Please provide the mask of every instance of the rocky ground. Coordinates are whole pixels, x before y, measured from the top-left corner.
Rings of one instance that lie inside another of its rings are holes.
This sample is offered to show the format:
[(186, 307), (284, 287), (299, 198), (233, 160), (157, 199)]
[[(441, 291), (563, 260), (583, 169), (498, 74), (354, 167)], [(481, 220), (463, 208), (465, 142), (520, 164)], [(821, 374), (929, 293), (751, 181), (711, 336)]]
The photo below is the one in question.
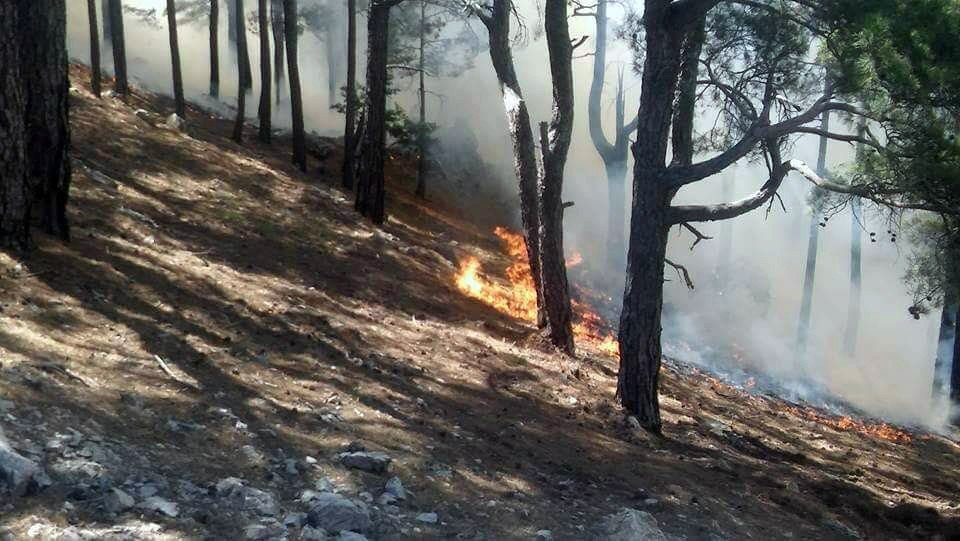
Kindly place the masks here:
[[(441, 193), (425, 203), (412, 198), (411, 163), (389, 160), (390, 221), (379, 229), (355, 216), (349, 195), (336, 187), (339, 150), (336, 140), (314, 140), (308, 176), (289, 167), (287, 141), (239, 146), (229, 140), (231, 121), (191, 108), (186, 126), (168, 125), (169, 101), (139, 90), (127, 103), (89, 94), (85, 68), (73, 67), (72, 116), (76, 171), (72, 214), (74, 241), (67, 246), (42, 237), (30, 256), (0, 256), (0, 538), (19, 539), (724, 539), (798, 539), (957, 538), (960, 447), (949, 437), (890, 427), (891, 432), (863, 430), (770, 396), (754, 395), (685, 366), (669, 362), (663, 372), (664, 437), (649, 436), (624, 418), (614, 403), (615, 360), (585, 345), (574, 360), (542, 348), (532, 328), (459, 293), (452, 282), (459, 260), (471, 254), (494, 273), (510, 264), (490, 229)], [(509, 220), (486, 209), (492, 224)]]

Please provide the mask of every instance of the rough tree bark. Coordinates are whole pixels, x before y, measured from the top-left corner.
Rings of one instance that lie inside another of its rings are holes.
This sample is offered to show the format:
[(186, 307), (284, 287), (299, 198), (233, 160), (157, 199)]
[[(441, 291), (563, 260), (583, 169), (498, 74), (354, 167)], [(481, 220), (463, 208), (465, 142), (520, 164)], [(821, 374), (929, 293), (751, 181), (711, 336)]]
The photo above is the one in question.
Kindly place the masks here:
[(366, 83), (365, 120), (355, 203), (355, 208), (361, 214), (368, 217), (376, 224), (382, 224), (385, 220), (384, 150), (386, 136), (385, 123), (387, 80), (389, 10), (403, 0), (374, 0), (370, 6), (368, 16), (368, 37)]
[(955, 362), (955, 348), (954, 344), (956, 329), (956, 317), (960, 306), (952, 296), (948, 295), (945, 299), (941, 314), (934, 369), (933, 396), (949, 396), (948, 386), (951, 380), (951, 367)]
[(526, 244), (528, 260), (537, 295), (538, 316), (537, 326), (543, 328), (547, 322), (544, 310), (543, 290), (541, 280), (539, 234), (540, 226), (538, 213), (537, 188), (539, 174), (536, 156), (536, 145), (531, 125), (530, 115), (517, 77), (511, 48), (510, 19), (512, 12), (512, 2), (508, 0), (494, 0), (486, 12), (477, 12), (478, 16), (487, 29), (489, 37), (489, 54), (499, 85), (506, 115), (508, 130), (512, 141), (515, 169), (519, 186), (521, 223)]
[(283, 0), (270, 0), (271, 4), (270, 14), (272, 31), (274, 43), (274, 86), (276, 90), (276, 103), (280, 105), (283, 92), (283, 88), (285, 53), (284, 20), (283, 11)]
[(219, 0), (210, 0), (209, 27), (210, 72), (209, 93), (211, 97), (218, 98), (219, 96), (220, 79), (219, 56)]
[(601, 0), (597, 4), (594, 16), (596, 25), (596, 40), (593, 64), (593, 74), (588, 101), (588, 123), (591, 140), (603, 162), (607, 179), (608, 203), (607, 226), (607, 267), (612, 270), (624, 268), (626, 252), (625, 241), (625, 181), (627, 166), (629, 134), (635, 128), (635, 124), (625, 125), (623, 82), (622, 73), (618, 78), (618, 83), (615, 104), (614, 142), (610, 142), (604, 133), (602, 123), (602, 97), (605, 80), (608, 24), (607, 7), (609, 0)]
[(551, 343), (569, 355), (574, 355), (574, 341), (572, 327), (572, 314), (563, 248), (563, 211), (562, 191), (565, 166), (571, 139), (574, 116), (574, 96), (572, 62), (572, 45), (569, 33), (566, 0), (545, 0), (544, 23), (548, 46), (553, 92), (553, 106), (552, 117), (548, 130), (546, 122), (541, 125), (541, 141), (543, 172), (539, 180), (538, 193), (540, 222), (539, 235), (541, 266), (541, 278), (546, 316), (548, 321), (547, 330)]
[(272, 75), (270, 61), (270, 27), (268, 17), (268, 0), (258, 0), (258, 12), (260, 56), (261, 93), (258, 112), (259, 116), (259, 127), (258, 136), (260, 141), (264, 143), (270, 143), (272, 130), (271, 121), (271, 79)]
[(252, 69), (250, 60), (248, 43), (244, 0), (232, 0), (235, 8), (235, 25), (237, 58), (238, 68), (241, 73), (240, 81), (244, 84), (239, 91), (252, 91)]
[(91, 73), (91, 85), (93, 93), (97, 98), (101, 98), (102, 88), (102, 79), (101, 56), (100, 48), (96, 0), (87, 0), (88, 10), (88, 19), (90, 39)]
[(0, 142), (0, 193), (0, 248), (27, 249), (29, 234), (29, 192), (27, 182), (27, 164), (25, 150), (24, 90), (21, 84), (18, 34), (18, 2), (0, 2)]
[[(251, 84), (246, 77), (245, 71), (241, 67), (238, 71), (238, 83), (237, 110), (233, 132), (233, 140), (239, 144), (243, 142), (243, 130), (245, 122), (246, 97), (247, 91)], [(233, 17), (230, 26), (234, 27), (237, 37), (238, 66), (243, 66), (246, 61), (244, 57), (247, 53), (243, 0), (228, 0), (234, 2)]]
[(181, 118), (186, 118), (186, 105), (183, 86), (183, 81), (177, 27), (176, 12), (176, 4), (175, 0), (166, 0), (166, 6), (171, 57), (172, 72), (176, 114)]
[[(812, 302), (816, 271), (818, 250), (819, 224), (819, 214), (821, 210), (818, 203), (814, 203), (811, 208), (811, 220), (809, 230), (807, 252), (800, 310), (796, 342), (796, 349), (797, 361), (802, 360), (807, 350), (809, 329), (812, 312)], [(825, 136), (820, 136), (816, 173), (822, 177), (826, 176), (826, 166), (827, 150), (829, 139)], [(821, 129), (825, 132), (829, 132), (830, 116), (830, 111), (824, 111), (821, 117)], [(812, 193), (814, 201), (818, 201), (817, 195), (821, 189), (814, 187)]]
[(426, 100), (425, 75), (426, 16), (426, 0), (421, 0), (420, 7), (418, 63), (419, 75), (419, 87), (418, 91), (419, 105), (419, 122), (420, 128), (417, 139), (418, 152), (417, 171), (417, 183), (415, 194), (421, 198), (426, 198), (426, 185), (427, 149), (425, 128), (426, 124)]
[(113, 53), (115, 81), (114, 91), (121, 96), (126, 96), (129, 92), (129, 87), (127, 77), (127, 67), (125, 47), (125, 35), (123, 21), (123, 9), (121, 0), (109, 0), (109, 12), (105, 19), (109, 18), (111, 45)]
[(71, 173), (69, 154), (69, 94), (68, 61), (66, 46), (66, 0), (19, 0), (18, 20), (20, 47), (21, 74), (26, 102), (26, 151), (28, 183), (34, 207), (38, 209), (42, 227), (49, 234), (56, 235), (65, 241), (69, 240), (70, 231), (66, 213)]
[(303, 114), (303, 109), (298, 61), (297, 0), (283, 0), (284, 12), (284, 31), (287, 53), (287, 67), (290, 89), (293, 135), (293, 163), (299, 167), (302, 171), (306, 172), (307, 168), (305, 132)]
[(342, 167), (342, 186), (348, 190), (353, 189), (356, 166), (355, 160), (356, 138), (357, 99), (356, 94), (356, 64), (357, 60), (356, 45), (356, 0), (347, 0), (347, 72), (345, 104), (344, 151), (344, 159)]

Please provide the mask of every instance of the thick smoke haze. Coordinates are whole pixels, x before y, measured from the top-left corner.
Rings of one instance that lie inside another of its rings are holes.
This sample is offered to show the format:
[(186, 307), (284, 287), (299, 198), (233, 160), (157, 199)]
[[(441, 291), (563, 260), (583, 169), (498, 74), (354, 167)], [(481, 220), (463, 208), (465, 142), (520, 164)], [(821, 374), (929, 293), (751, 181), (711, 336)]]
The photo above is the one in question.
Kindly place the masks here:
[[(701, 231), (715, 238), (689, 250), (693, 240), (687, 232), (672, 231), (668, 257), (689, 268), (697, 288), (690, 292), (668, 267), (664, 321), (666, 353), (723, 372), (738, 370), (764, 375), (781, 387), (817, 404), (830, 393), (873, 415), (895, 421), (941, 427), (946, 407), (930, 400), (939, 310), (916, 322), (906, 311), (912, 300), (902, 280), (910, 247), (890, 241), (884, 216), (865, 208), (863, 223), (863, 291), (859, 338), (854, 357), (845, 356), (842, 346), (849, 294), (851, 218), (848, 209), (831, 218), (821, 230), (808, 353), (802, 360), (794, 351), (808, 233), (812, 217), (805, 202), (810, 185), (794, 174), (781, 189), (787, 213), (776, 203), (768, 213), (762, 208), (731, 223), (702, 224)], [(607, 191), (603, 165), (588, 137), (586, 105), (592, 72), (592, 56), (575, 60), (576, 121), (565, 185), (565, 199), (577, 202), (565, 215), (567, 253), (581, 252), (593, 271), (623, 283), (623, 269), (604, 269)], [(455, 78), (427, 79), (430, 90), (444, 97), (428, 101), (429, 119), (442, 127), (465, 121), (476, 135), (482, 153), (502, 178), (477, 179), (498, 186), (510, 202), (516, 200), (511, 154), (498, 87), (486, 51), (481, 51), (473, 68)], [(165, 25), (155, 29), (126, 16), (127, 46), (131, 80), (156, 92), (170, 94), (169, 50)], [(342, 117), (329, 109), (324, 42), (305, 32), (299, 46), (307, 130), (334, 135), (342, 134)], [(537, 32), (536, 2), (523, 2), (529, 40), (514, 52), (521, 84), (534, 121), (550, 119), (551, 89), (545, 41)], [(206, 21), (180, 27), (185, 88), (190, 99), (205, 99), (209, 75)], [(639, 84), (628, 49), (611, 42), (606, 72), (609, 92), (604, 97), (605, 126), (613, 125), (612, 88), (619, 70), (624, 69), (628, 118), (637, 109)], [(89, 50), (85, 5), (70, 1), (69, 47), (72, 58), (87, 62)], [(237, 84), (235, 62), (227, 45), (226, 10), (221, 8), (221, 94), (225, 103), (234, 104)], [(735, 199), (754, 192), (767, 180), (765, 170), (744, 162), (731, 171)], [(676, 199), (683, 203), (721, 203), (724, 179), (714, 178), (683, 190)], [(853, 159), (854, 149), (849, 144), (830, 142), (828, 161), (831, 169), (840, 170)], [(784, 155), (816, 163), (816, 138), (803, 138)], [(254, 80), (254, 96), (259, 94), (258, 49), (255, 35), (248, 37)], [(594, 34), (591, 18), (572, 18), (571, 37)], [(719, 284), (717, 276), (726, 235), (730, 246), (728, 281)], [(163, 11), (162, 0), (127, 0), (126, 5)], [(412, 87), (395, 98), (409, 111), (416, 111)], [(289, 126), (289, 108), (281, 108), (274, 117), (279, 126)], [(358, 76), (362, 78), (364, 33), (361, 27)], [(574, 55), (592, 52), (593, 41), (587, 41)], [(477, 36), (484, 37), (483, 27), (473, 22)], [(877, 243), (870, 242), (870, 232), (876, 232)], [(113, 64), (105, 53), (104, 68)]]

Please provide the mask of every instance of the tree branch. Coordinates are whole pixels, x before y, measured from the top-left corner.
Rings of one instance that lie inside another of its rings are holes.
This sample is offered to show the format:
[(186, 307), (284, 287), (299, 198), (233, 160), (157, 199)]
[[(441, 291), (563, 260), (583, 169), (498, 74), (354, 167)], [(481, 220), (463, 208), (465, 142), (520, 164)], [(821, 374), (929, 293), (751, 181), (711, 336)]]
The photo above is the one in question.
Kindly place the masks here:
[(682, 265), (676, 263), (667, 258), (664, 259), (666, 264), (674, 268), (678, 275), (684, 282), (686, 286), (689, 290), (695, 290), (694, 284), (686, 267)]
[(694, 241), (690, 248), (691, 252), (695, 248), (697, 244), (704, 240), (711, 240), (714, 238), (703, 234), (698, 230), (688, 223), (684, 222), (679, 225), (691, 232), (695, 237)]

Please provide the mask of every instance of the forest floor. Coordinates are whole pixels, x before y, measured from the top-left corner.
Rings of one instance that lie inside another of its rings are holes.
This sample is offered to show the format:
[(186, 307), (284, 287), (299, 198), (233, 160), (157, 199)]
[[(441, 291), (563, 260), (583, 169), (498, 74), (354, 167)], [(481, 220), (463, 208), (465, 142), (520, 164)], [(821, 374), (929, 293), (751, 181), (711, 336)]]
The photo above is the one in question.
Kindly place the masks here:
[[(491, 232), (500, 215), (480, 224), (438, 196), (425, 203), (412, 197), (411, 163), (389, 161), (388, 224), (376, 228), (353, 212), (351, 195), (338, 188), (339, 149), (332, 139), (325, 162), (311, 156), (308, 175), (290, 166), (287, 141), (262, 146), (249, 125), (243, 147), (230, 141), (231, 122), (191, 107), (185, 133), (161, 126), (171, 102), (138, 89), (128, 102), (91, 96), (86, 68), (74, 66), (71, 109), (75, 170), (71, 210), (73, 241), (66, 245), (37, 233), (37, 247), (28, 257), (0, 254), (0, 426), (16, 452), (44, 466), (54, 482), (45, 490), (0, 504), (0, 538), (297, 538), (315, 492), (333, 489), (351, 501), (364, 501), (375, 523), (366, 530), (369, 538), (587, 539), (607, 515), (627, 507), (651, 513), (668, 537), (682, 539), (801, 539), (960, 538), (960, 445), (943, 436), (913, 432), (859, 430), (768, 396), (753, 396), (704, 374), (669, 363), (662, 369), (664, 433), (658, 438), (632, 428), (614, 402), (616, 360), (586, 344), (575, 360), (538, 348), (534, 329), (460, 293), (453, 282), (461, 258), (475, 256), (496, 272), (511, 263)], [(344, 466), (337, 456), (351, 444), (392, 457), (389, 474), (372, 473)], [(408, 493), (405, 500), (382, 499), (384, 482), (398, 476)], [(231, 507), (230, 476), (246, 487)]]

